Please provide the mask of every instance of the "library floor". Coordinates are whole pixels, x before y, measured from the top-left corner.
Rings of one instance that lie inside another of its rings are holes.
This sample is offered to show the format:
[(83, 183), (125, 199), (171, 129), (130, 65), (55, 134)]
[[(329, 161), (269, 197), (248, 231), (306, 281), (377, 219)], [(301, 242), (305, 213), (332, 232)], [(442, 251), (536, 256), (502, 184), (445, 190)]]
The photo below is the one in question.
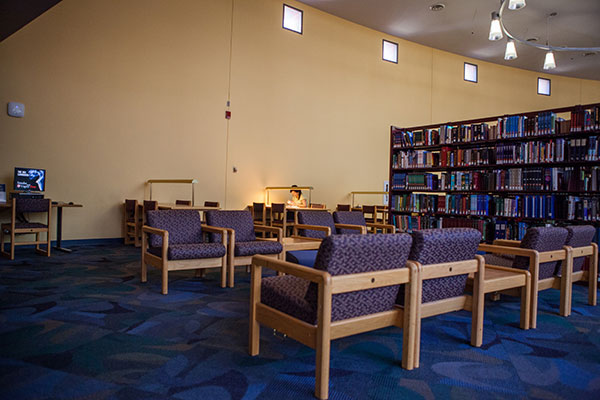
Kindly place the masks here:
[[(139, 283), (139, 250), (131, 246), (78, 246), (73, 254), (56, 253), (50, 258), (35, 255), (32, 249), (18, 249), (16, 261), (0, 260), (0, 399), (311, 399), (314, 387), (314, 351), (290, 339), (282, 339), (263, 328), (260, 355), (252, 358), (247, 353), (249, 279), (245, 272), (238, 270), (235, 289), (220, 289), (216, 270), (202, 279), (194, 279), (191, 271), (170, 274), (169, 296), (160, 296), (158, 271), (151, 271), (148, 284)], [(580, 399), (600, 398), (600, 307), (587, 306), (586, 287), (575, 286), (572, 317), (558, 317), (559, 291), (547, 290), (541, 293), (538, 329), (526, 331), (518, 330), (519, 302), (511, 298), (486, 303), (483, 347), (477, 349), (468, 345), (470, 326), (469, 313), (463, 311), (423, 320), (421, 366), (412, 372), (400, 369), (402, 330), (390, 328), (334, 341), (331, 356), (330, 399), (403, 399), (407, 398), (442, 399), (487, 399), (491, 398)]]

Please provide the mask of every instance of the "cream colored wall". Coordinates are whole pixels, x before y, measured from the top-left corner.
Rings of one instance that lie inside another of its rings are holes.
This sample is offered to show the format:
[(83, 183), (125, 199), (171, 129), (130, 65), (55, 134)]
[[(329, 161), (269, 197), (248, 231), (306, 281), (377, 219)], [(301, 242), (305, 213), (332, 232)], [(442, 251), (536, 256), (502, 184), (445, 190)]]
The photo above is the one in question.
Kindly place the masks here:
[[(13, 166), (45, 167), (48, 171), (48, 197), (85, 203), (84, 209), (66, 211), (65, 238), (119, 237), (120, 233), (119, 205), (124, 198), (143, 198), (145, 180), (152, 178), (197, 178), (196, 201), (219, 200), (229, 208), (240, 208), (254, 200), (263, 200), (263, 186), (296, 184), (314, 186), (313, 200), (334, 207), (337, 202), (349, 202), (351, 190), (380, 190), (387, 177), (389, 125), (409, 126), (600, 101), (600, 82), (540, 74), (477, 61), (390, 37), (292, 1), (287, 3), (304, 10), (304, 35), (281, 29), (282, 2), (273, 0), (153, 0), (65, 0), (0, 44), (0, 75), (7, 78), (0, 79), (0, 102), (21, 101), (27, 106), (23, 120), (0, 115), (0, 181), (11, 185)], [(399, 43), (399, 64), (381, 61), (381, 40), (385, 38)], [(479, 83), (473, 84), (462, 80), (462, 66), (465, 61), (479, 64)], [(539, 96), (535, 93), (538, 75), (552, 78), (552, 97)], [(190, 196), (186, 188), (168, 187), (154, 193), (161, 199)], [(223, 116), (230, 91), (232, 118), (229, 122)]]

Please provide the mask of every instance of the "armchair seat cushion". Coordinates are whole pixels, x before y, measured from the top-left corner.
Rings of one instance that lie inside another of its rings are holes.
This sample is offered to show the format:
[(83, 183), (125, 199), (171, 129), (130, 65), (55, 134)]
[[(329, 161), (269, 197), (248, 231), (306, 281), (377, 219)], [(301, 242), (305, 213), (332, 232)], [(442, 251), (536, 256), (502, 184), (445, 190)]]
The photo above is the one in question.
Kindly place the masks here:
[(261, 303), (297, 318), (311, 324), (316, 324), (316, 308), (313, 308), (309, 302), (304, 298), (310, 282), (291, 275), (285, 275), (279, 276), (263, 278), (261, 282)]
[[(193, 259), (214, 258), (223, 257), (226, 253), (226, 248), (220, 243), (199, 243), (195, 244), (175, 244), (169, 246), (167, 255), (169, 260), (186, 260)], [(148, 251), (152, 254), (160, 257), (162, 253), (162, 247), (150, 247)]]
[(286, 261), (305, 266), (313, 268), (315, 263), (317, 254), (317, 250), (297, 250), (295, 251), (290, 251), (286, 252)]
[(235, 256), (249, 256), (259, 254), (278, 254), (283, 251), (283, 247), (281, 243), (273, 241), (262, 241), (256, 240), (258, 241), (237, 242), (236, 240), (234, 252)]

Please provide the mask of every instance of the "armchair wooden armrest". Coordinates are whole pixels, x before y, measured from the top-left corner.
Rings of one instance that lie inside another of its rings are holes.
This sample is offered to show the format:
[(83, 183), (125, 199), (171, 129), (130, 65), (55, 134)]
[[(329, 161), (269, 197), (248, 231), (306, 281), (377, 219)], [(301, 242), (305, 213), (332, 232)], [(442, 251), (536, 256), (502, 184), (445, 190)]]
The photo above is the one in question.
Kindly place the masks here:
[[(144, 255), (144, 253), (147, 253), (148, 245), (148, 234), (155, 234), (161, 236), (162, 240), (161, 253), (160, 259), (162, 259), (164, 263), (167, 259), (169, 239), (169, 231), (160, 229), (144, 225), (142, 228), (142, 258)], [(149, 252), (148, 255), (152, 255)]]
[(378, 223), (373, 223), (367, 222), (366, 225), (367, 227), (372, 228), (378, 228), (390, 233), (395, 233), (395, 226), (390, 224)]
[(302, 229), (305, 230), (313, 230), (322, 231), (326, 232), (326, 236), (330, 236), (331, 234), (331, 228), (327, 226), (314, 225), (296, 224), (295, 223), (293, 230), (293, 234), (294, 236), (298, 236), (298, 230)]
[(222, 235), (221, 240), (222, 238), (221, 243), (225, 246), (227, 246), (228, 238), (228, 229), (226, 228), (211, 226), (205, 225), (201, 225), (201, 229), (206, 232), (221, 234)]
[(338, 229), (347, 229), (356, 230), (360, 232), (362, 234), (367, 234), (366, 227), (361, 225), (345, 224), (336, 223), (335, 226)]
[(493, 241), (493, 245), (505, 246), (512, 247), (519, 247), (521, 243), (521, 241), (517, 240), (497, 239)]
[(278, 238), (282, 238), (282, 228), (269, 226), (263, 225), (256, 225), (256, 223), (254, 227), (255, 231), (256, 231), (272, 233), (276, 234)]
[(478, 245), (478, 251), (483, 251), (488, 253), (499, 254), (505, 254), (516, 255), (520, 256), (531, 257), (540, 254), (536, 250), (528, 249), (524, 249), (516, 247), (495, 245), (483, 244)]

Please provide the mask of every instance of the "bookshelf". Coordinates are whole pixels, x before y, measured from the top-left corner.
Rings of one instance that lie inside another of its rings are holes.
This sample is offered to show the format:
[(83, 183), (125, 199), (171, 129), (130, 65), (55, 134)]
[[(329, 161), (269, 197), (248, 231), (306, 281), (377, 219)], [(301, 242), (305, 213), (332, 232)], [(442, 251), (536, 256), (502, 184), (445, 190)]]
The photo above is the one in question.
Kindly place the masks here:
[(528, 227), (544, 225), (594, 224), (600, 236), (600, 103), (437, 124), (404, 128), (391, 126), (389, 177), (390, 181), (389, 222), (403, 231), (444, 227), (474, 227), (481, 231), (486, 241), (497, 239), (521, 239)]

